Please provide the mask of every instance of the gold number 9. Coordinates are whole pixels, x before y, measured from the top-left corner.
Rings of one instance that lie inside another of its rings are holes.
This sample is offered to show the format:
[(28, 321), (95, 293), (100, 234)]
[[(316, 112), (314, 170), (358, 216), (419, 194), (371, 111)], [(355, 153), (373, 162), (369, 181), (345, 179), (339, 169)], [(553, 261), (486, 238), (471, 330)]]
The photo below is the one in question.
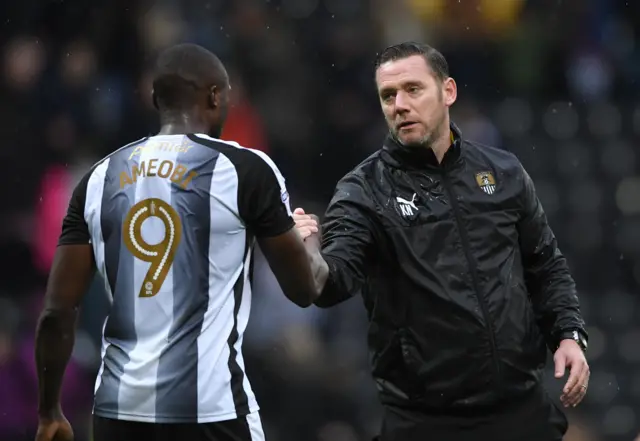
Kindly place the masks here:
[[(137, 258), (143, 261), (151, 263), (140, 289), (139, 297), (154, 297), (160, 289), (174, 260), (176, 251), (181, 239), (182, 227), (179, 215), (169, 204), (159, 198), (148, 198), (140, 201), (130, 208), (126, 216), (123, 227), (124, 242), (128, 250)], [(146, 219), (153, 216), (158, 217), (164, 223), (165, 233), (162, 241), (153, 245), (146, 242), (142, 236), (141, 226)]]

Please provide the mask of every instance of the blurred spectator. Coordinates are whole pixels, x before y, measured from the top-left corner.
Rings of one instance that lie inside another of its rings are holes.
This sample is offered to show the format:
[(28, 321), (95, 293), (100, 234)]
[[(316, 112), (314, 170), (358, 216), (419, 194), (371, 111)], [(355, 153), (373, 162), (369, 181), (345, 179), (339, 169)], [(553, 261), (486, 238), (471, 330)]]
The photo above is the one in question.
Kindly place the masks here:
[(34, 256), (36, 267), (45, 274), (49, 271), (55, 251), (59, 235), (62, 229), (62, 221), (66, 213), (66, 206), (71, 195), (72, 188), (68, 171), (63, 166), (52, 166), (45, 173), (42, 179), (40, 198), (35, 211), (35, 233), (33, 237)]
[(46, 66), (45, 61), (45, 52), (41, 41), (32, 37), (21, 37), (10, 41), (5, 50), (5, 78), (7, 86), (16, 90), (25, 91), (33, 87), (38, 81), (42, 73)]
[(234, 141), (244, 146), (268, 152), (266, 134), (264, 130), (260, 115), (247, 98), (241, 78), (230, 74), (231, 80), (231, 104), (223, 133), (222, 139)]

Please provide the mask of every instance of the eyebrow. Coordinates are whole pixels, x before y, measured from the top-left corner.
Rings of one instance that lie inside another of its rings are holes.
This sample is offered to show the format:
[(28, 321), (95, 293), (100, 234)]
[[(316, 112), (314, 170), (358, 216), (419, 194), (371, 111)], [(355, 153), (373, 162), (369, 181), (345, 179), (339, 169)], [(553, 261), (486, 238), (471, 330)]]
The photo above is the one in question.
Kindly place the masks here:
[(409, 86), (422, 86), (423, 84), (421, 81), (417, 80), (413, 80), (409, 81), (408, 80), (405, 84), (404, 82), (404, 87)]
[(386, 87), (380, 90), (379, 93), (381, 95), (396, 91), (396, 90), (401, 89), (408, 87), (414, 86), (423, 87), (424, 85), (423, 83), (417, 80), (412, 80), (404, 82), (399, 86), (401, 87)]

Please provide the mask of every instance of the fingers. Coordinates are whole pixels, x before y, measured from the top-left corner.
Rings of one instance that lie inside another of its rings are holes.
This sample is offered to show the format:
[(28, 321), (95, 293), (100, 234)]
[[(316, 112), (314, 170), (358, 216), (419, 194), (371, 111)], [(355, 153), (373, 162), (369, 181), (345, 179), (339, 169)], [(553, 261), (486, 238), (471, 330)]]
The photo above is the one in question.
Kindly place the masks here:
[(316, 228), (317, 230), (318, 225), (317, 221), (316, 221), (312, 219), (306, 215), (305, 214), (303, 218), (294, 216), (294, 220), (296, 224), (296, 227), (301, 228), (305, 227), (308, 228)]
[(293, 218), (295, 222), (297, 230), (303, 240), (319, 232), (319, 225), (320, 223), (318, 217), (312, 214), (306, 214), (303, 208), (296, 208), (293, 212)]
[(575, 407), (582, 401), (587, 391), (590, 372), (588, 365), (583, 356), (578, 359), (571, 361), (571, 372), (568, 380), (563, 390), (561, 400), (566, 407), (572, 406)]
[(580, 375), (580, 366), (573, 362), (570, 366), (570, 372), (569, 377), (565, 386), (563, 389), (563, 395), (567, 395), (573, 390), (577, 383)]
[(554, 356), (555, 368), (555, 378), (561, 378), (564, 374), (566, 367), (570, 368), (569, 377), (563, 389), (560, 399), (565, 407), (576, 406), (582, 401), (587, 391), (590, 372), (588, 364), (582, 351), (577, 347), (568, 346), (570, 347), (561, 348), (557, 350)]
[[(309, 228), (304, 227), (302, 228), (297, 228), (297, 230), (303, 240), (307, 239), (309, 237), (316, 232), (313, 231)], [(317, 228), (316, 231), (317, 233)]]
[(565, 373), (566, 365), (566, 358), (563, 353), (558, 352), (554, 355), (555, 371), (555, 378), (559, 379), (563, 377)]
[(305, 235), (305, 237), (308, 237), (308, 235), (316, 233), (319, 231), (317, 224), (313, 221), (296, 221), (296, 227), (301, 235)]
[(295, 222), (296, 220), (296, 224), (308, 222), (317, 223), (316, 218), (314, 218), (314, 216), (302, 213), (298, 213), (297, 211), (299, 209), (296, 209), (293, 213), (293, 218)]
[(305, 239), (311, 235), (319, 231), (318, 226), (318, 220), (316, 216), (306, 214), (302, 208), (296, 208), (293, 213), (293, 217), (298, 231), (303, 239)]
[(575, 398), (572, 403), (573, 408), (574, 407), (581, 403), (586, 395), (588, 390), (590, 371), (587, 365), (583, 372), (582, 376), (578, 383), (578, 391)]

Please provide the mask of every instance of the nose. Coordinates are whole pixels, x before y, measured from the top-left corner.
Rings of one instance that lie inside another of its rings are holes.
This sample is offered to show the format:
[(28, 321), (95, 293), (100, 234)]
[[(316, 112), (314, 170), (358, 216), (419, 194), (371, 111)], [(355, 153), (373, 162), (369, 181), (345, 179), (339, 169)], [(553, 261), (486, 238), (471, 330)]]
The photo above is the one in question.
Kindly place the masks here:
[(409, 98), (405, 92), (404, 91), (400, 91), (396, 94), (395, 101), (396, 111), (400, 113), (402, 113), (406, 112), (410, 110), (409, 103)]

